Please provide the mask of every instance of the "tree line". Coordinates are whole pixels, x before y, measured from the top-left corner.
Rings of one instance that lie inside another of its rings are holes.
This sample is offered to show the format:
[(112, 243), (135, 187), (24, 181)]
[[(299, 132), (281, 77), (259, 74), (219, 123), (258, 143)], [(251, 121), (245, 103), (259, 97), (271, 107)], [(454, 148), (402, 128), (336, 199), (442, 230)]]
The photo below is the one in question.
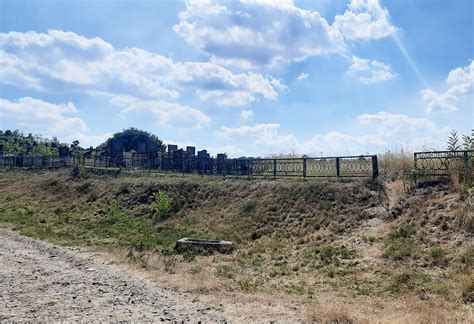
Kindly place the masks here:
[[(13, 154), (34, 155), (39, 154), (51, 156), (58, 156), (60, 147), (66, 147), (72, 152), (82, 152), (85, 150), (80, 145), (79, 141), (75, 140), (70, 143), (60, 142), (57, 137), (47, 138), (37, 134), (28, 133), (27, 135), (18, 130), (0, 130), (0, 151), (4, 154)], [(161, 139), (149, 132), (130, 127), (119, 132), (114, 133), (112, 137), (108, 138), (106, 141), (95, 148), (91, 147), (88, 149), (93, 150), (97, 153), (105, 152), (106, 147), (112, 140), (120, 140), (124, 143), (124, 152), (137, 151), (140, 142), (153, 143), (160, 151), (164, 151), (165, 147)]]

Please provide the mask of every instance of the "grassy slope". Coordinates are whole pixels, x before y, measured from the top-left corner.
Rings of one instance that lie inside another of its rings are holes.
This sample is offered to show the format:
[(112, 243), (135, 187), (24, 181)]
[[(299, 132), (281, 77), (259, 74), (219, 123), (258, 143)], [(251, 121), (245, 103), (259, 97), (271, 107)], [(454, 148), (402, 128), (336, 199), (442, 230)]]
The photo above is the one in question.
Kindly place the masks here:
[[(391, 206), (389, 213), (380, 206), (380, 184), (363, 181), (350, 183), (261, 181), (194, 177), (120, 178), (84, 174), (72, 175), (69, 170), (49, 172), (0, 172), (0, 222), (27, 235), (63, 244), (96, 245), (127, 249), (127, 256), (145, 267), (153, 268), (159, 264), (153, 261), (155, 252), (172, 247), (177, 238), (186, 236), (213, 239), (229, 239), (239, 242), (239, 249), (231, 255), (198, 256), (187, 254), (178, 257), (175, 270), (187, 285), (198, 277), (203, 284), (190, 285), (201, 292), (210, 289), (252, 293), (278, 293), (296, 295), (305, 302), (321, 298), (321, 292), (328, 292), (344, 300), (371, 299), (374, 305), (382, 301), (395, 302), (409, 297), (440, 308), (442, 314), (465, 317), (472, 309), (474, 277), (472, 271), (474, 252), (472, 245), (473, 215), (468, 205), (468, 194), (462, 190), (454, 191), (446, 187), (416, 189), (408, 194), (393, 189), (389, 191)], [(174, 199), (172, 216), (153, 225), (152, 195), (161, 189)], [(308, 313), (315, 319), (319, 318), (317, 307)], [(388, 188), (396, 188), (393, 182)]]

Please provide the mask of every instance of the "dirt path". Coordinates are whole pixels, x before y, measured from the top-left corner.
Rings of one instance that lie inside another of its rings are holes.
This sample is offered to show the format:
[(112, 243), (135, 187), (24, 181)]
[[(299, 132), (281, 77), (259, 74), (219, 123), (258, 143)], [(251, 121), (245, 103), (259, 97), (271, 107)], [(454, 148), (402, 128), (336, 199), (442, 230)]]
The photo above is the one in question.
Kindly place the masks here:
[(0, 321), (58, 321), (62, 320), (75, 321), (192, 321), (220, 322), (226, 320), (221, 309), (216, 309), (192, 300), (192, 296), (187, 296), (161, 288), (150, 282), (144, 282), (133, 278), (116, 266), (104, 264), (99, 261), (84, 257), (75, 248), (60, 248), (47, 243), (23, 237), (9, 230), (0, 229), (0, 306)]

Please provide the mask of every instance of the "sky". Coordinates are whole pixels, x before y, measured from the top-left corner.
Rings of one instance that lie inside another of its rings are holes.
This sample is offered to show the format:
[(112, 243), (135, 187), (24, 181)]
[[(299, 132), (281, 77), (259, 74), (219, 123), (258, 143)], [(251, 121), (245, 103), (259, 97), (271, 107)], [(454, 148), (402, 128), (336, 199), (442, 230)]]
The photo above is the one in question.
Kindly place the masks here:
[(410, 151), (444, 149), (449, 132), (455, 130), (462, 134), (470, 134), (474, 121), (474, 0), (353, 0), (349, 1), (309, 0), (160, 1), (102, 0), (52, 1), (0, 0), (0, 129), (15, 129), (71, 142), (77, 138), (83, 147), (96, 146), (118, 131), (132, 126), (154, 133), (167, 144), (192, 145), (215, 154), (221, 152), (233, 157), (295, 153), (316, 156), (373, 154), (402, 150)]

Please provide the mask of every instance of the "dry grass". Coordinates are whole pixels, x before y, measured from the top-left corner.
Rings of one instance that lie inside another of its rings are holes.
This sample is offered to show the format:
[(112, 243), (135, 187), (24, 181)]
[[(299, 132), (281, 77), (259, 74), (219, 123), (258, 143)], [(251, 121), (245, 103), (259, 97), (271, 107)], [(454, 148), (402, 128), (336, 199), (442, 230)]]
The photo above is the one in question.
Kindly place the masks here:
[(392, 180), (403, 178), (405, 174), (409, 172), (413, 167), (413, 152), (408, 152), (402, 148), (397, 151), (389, 151), (378, 156), (378, 160), (379, 166), (379, 170), (382, 176), (387, 179)]
[[(35, 173), (19, 172), (0, 172), (0, 224), (13, 227), (26, 234), (60, 243), (107, 247), (109, 257), (154, 279), (166, 286), (216, 299), (224, 298), (231, 303), (254, 299), (256, 305), (261, 301), (286, 303), (290, 301), (300, 308), (307, 308), (307, 315), (312, 321), (350, 323), (370, 321), (401, 322), (428, 322), (433, 320), (468, 319), (472, 312), (472, 306), (463, 302), (463, 290), (472, 274), (470, 247), (472, 243), (472, 206), (467, 203), (469, 195), (448, 185), (422, 188), (407, 191), (402, 180), (387, 182), (386, 187), (391, 212), (398, 207), (397, 217), (391, 217), (379, 206), (378, 192), (383, 187), (380, 183), (366, 182), (338, 183), (331, 182), (257, 181), (196, 177), (118, 178), (85, 174), (76, 177), (65, 171)], [(170, 247), (182, 236), (216, 239), (230, 239), (239, 242), (239, 249), (231, 255), (177, 255), (172, 273), (166, 272), (161, 251)], [(153, 225), (151, 204), (154, 192), (165, 191), (174, 201), (170, 217)], [(398, 253), (397, 249), (409, 245), (411, 251), (402, 258), (383, 257), (385, 248), (397, 240), (401, 241), (389, 252)], [(110, 202), (115, 199), (120, 202), (118, 215), (110, 216)], [(406, 236), (401, 228), (413, 228)], [(103, 226), (104, 219), (113, 226)]]
[(310, 305), (307, 309), (307, 313), (309, 318), (313, 321), (317, 323), (332, 324), (342, 324), (359, 323), (361, 324), (366, 323), (370, 323), (366, 316), (362, 315), (353, 308), (343, 304), (339, 302), (335, 302), (334, 300), (326, 301), (323, 304), (319, 303)]

